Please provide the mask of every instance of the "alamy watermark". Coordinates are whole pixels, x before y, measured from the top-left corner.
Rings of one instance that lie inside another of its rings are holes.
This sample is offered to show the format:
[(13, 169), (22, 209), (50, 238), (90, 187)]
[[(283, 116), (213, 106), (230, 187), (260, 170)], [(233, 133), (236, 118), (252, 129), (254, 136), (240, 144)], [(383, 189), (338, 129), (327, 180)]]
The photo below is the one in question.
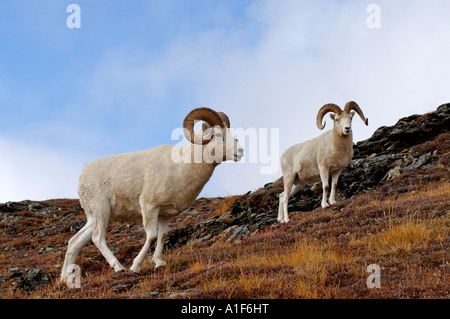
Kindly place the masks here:
[(80, 288), (81, 286), (81, 270), (79, 266), (75, 264), (70, 264), (67, 268), (67, 274), (68, 272), (67, 280), (67, 284), (68, 288)]
[(367, 277), (366, 284), (369, 289), (377, 288), (381, 288), (381, 269), (379, 265), (375, 264), (371, 264), (366, 268), (366, 272), (370, 273), (372, 274)]
[(381, 28), (381, 8), (379, 5), (375, 4), (371, 4), (367, 6), (366, 11), (366, 12), (370, 14), (367, 18), (366, 23), (367, 27), (371, 29), (377, 29)]
[(67, 6), (66, 11), (68, 13), (72, 13), (67, 17), (66, 22), (66, 24), (69, 29), (77, 28), (77, 29), (81, 28), (81, 9), (79, 5), (75, 4), (71, 4)]
[[(202, 136), (193, 136), (196, 143), (187, 148), (185, 146), (184, 136), (189, 133), (182, 128), (177, 128), (172, 131), (171, 139), (178, 142), (173, 149), (171, 154), (172, 160), (176, 163), (191, 163), (200, 163), (204, 162), (208, 163), (221, 162), (224, 157), (228, 160), (238, 159), (243, 163), (261, 164), (260, 171), (261, 174), (273, 174), (277, 173), (279, 168), (280, 148), (280, 141), (279, 128), (231, 128), (225, 132), (226, 136), (215, 136), (213, 131), (204, 131)], [(201, 138), (212, 139), (211, 143), (201, 144)], [(239, 137), (238, 141), (235, 136)]]

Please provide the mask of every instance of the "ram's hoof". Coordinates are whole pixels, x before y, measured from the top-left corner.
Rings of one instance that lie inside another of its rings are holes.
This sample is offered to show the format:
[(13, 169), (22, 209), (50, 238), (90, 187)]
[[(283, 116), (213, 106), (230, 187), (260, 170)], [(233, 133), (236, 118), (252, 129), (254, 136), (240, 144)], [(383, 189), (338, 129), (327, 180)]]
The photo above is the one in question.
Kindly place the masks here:
[(121, 265), (117, 265), (113, 267), (115, 272), (116, 273), (120, 273), (125, 271), (125, 270)]
[(129, 270), (135, 274), (139, 274), (140, 270), (140, 267), (138, 267), (134, 265), (132, 265)]
[(158, 260), (156, 260), (155, 263), (155, 268), (157, 268), (162, 267), (167, 265), (168, 264), (164, 261), (160, 259)]

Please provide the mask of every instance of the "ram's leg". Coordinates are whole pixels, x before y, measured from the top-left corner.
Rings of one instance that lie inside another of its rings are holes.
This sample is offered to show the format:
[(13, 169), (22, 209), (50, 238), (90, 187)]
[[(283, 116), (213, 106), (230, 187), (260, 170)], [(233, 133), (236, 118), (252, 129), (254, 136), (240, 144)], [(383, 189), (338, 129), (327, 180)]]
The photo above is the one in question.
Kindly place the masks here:
[(282, 223), (286, 223), (289, 221), (288, 212), (288, 203), (291, 191), (292, 186), (295, 179), (295, 174), (294, 176), (288, 175), (284, 175), (283, 180), (284, 178), (284, 192), (281, 193), (279, 199), (279, 206), (278, 219), (277, 217), (278, 222)]
[(302, 188), (303, 184), (301, 183), (295, 185), (293, 185), (290, 193), (291, 198), (293, 196)]
[(91, 241), (94, 227), (94, 221), (92, 215), (88, 215), (87, 222), (85, 226), (74, 236), (69, 240), (64, 262), (61, 273), (61, 279), (64, 283), (67, 279), (69, 274), (67, 270), (70, 265), (75, 264), (78, 255), (81, 248), (85, 245), (90, 241)]
[(105, 258), (111, 267), (114, 268), (115, 272), (119, 272), (124, 270), (123, 266), (120, 263), (108, 247), (106, 243), (106, 233), (111, 211), (109, 200), (103, 200), (96, 205), (93, 209), (93, 211), (95, 218), (93, 229), (92, 241), (97, 247)]
[(323, 196), (321, 206), (322, 208), (326, 208), (330, 206), (329, 205), (327, 199), (329, 187), (329, 174), (328, 167), (324, 167), (320, 168), (319, 166), (321, 180), (322, 184), (323, 192)]
[(161, 216), (158, 220), (158, 230), (157, 243), (154, 254), (152, 260), (155, 264), (155, 268), (156, 268), (167, 265), (165, 261), (161, 259), (163, 248), (164, 245), (162, 241), (163, 237), (167, 232), (170, 220), (170, 218), (161, 218)]
[(343, 170), (341, 170), (332, 174), (332, 180), (330, 196), (329, 201), (330, 204), (335, 204), (336, 202), (335, 198), (336, 190), (338, 179), (342, 171)]
[(133, 263), (130, 269), (132, 272), (139, 273), (143, 262), (152, 242), (156, 239), (157, 235), (157, 226), (159, 210), (159, 206), (155, 207), (148, 207), (143, 210), (143, 224), (146, 235), (146, 240), (141, 250), (138, 255), (133, 261)]

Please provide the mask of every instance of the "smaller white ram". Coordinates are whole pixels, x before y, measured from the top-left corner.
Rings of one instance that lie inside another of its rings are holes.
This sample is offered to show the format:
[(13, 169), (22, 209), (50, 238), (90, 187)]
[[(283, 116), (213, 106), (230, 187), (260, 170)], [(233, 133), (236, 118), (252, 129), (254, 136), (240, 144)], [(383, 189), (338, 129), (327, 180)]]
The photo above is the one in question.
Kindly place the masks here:
[(322, 107), (317, 114), (316, 123), (317, 127), (321, 130), (326, 126), (322, 123), (323, 117), (329, 112), (333, 113), (329, 115), (333, 121), (334, 125), (333, 129), (324, 133), (317, 137), (306, 142), (294, 145), (287, 149), (282, 155), (280, 161), (283, 175), (284, 187), (284, 192), (280, 193), (278, 220), (281, 223), (289, 221), (288, 212), (288, 204), (289, 198), (299, 191), (304, 184), (312, 182), (321, 181), (323, 190), (322, 208), (330, 207), (327, 200), (329, 185), (329, 177), (331, 174), (332, 182), (329, 203), (332, 204), (336, 203), (335, 196), (337, 182), (342, 171), (350, 162), (353, 156), (352, 120), (355, 113), (352, 110), (356, 111), (364, 123), (368, 126), (368, 119), (365, 118), (363, 113), (357, 103), (349, 101), (343, 110), (335, 104), (327, 104)]

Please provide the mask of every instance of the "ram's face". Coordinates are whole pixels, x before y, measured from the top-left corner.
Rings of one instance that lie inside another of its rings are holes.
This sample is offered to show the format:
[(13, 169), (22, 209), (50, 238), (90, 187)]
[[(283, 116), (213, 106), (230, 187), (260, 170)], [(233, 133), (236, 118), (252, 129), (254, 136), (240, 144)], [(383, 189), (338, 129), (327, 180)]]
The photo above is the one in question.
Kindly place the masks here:
[(208, 139), (212, 139), (210, 142), (203, 146), (203, 158), (205, 162), (212, 163), (220, 163), (229, 160), (233, 160), (237, 162), (241, 160), (244, 155), (244, 151), (243, 147), (239, 144), (238, 140), (233, 136), (229, 128), (225, 128), (218, 126), (212, 128), (204, 125), (202, 134)]
[(216, 127), (214, 130), (214, 136), (211, 144), (213, 144), (215, 149), (215, 161), (218, 163), (229, 160), (233, 160), (236, 162), (240, 161), (244, 155), (244, 151), (243, 147), (239, 144), (238, 140), (231, 134), (230, 129), (226, 128), (220, 128)]
[(342, 112), (341, 114), (330, 114), (330, 116), (334, 123), (334, 130), (336, 130), (339, 134), (340, 135), (346, 136), (351, 134), (352, 132), (352, 120), (355, 113), (355, 112), (351, 111), (350, 114), (346, 112)]

